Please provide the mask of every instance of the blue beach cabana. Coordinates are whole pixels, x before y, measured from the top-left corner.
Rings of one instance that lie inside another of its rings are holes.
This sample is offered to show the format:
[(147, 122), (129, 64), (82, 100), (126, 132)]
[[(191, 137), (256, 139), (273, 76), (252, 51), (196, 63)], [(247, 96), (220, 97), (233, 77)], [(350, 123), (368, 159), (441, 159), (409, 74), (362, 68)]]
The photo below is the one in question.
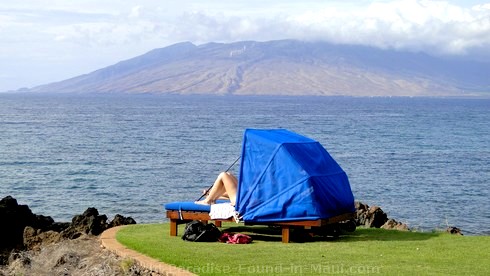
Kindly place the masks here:
[[(283, 229), (283, 242), (289, 242), (289, 226), (305, 226), (314, 227), (349, 219), (355, 211), (354, 200), (347, 175), (321, 144), (314, 140), (285, 129), (246, 129), (243, 137), (237, 198), (235, 209), (240, 220), (246, 224), (258, 224), (281, 225)], [(193, 219), (210, 220), (209, 213), (210, 207), (187, 202), (173, 202), (165, 205), (167, 216), (171, 222), (171, 235), (177, 235), (177, 224)]]
[(245, 222), (266, 222), (311, 220), (324, 219), (355, 211), (354, 199), (346, 173), (342, 169), (319, 142), (284, 129), (270, 130), (246, 129), (243, 140), (242, 155), (236, 207), (237, 211)]

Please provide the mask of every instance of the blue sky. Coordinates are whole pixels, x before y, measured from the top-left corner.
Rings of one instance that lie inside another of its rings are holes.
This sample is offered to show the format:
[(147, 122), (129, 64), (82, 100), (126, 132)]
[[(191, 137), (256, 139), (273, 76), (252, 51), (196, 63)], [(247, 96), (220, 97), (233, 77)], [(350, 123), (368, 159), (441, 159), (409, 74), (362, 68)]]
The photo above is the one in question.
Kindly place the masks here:
[(323, 40), (335, 43), (359, 44), (383, 48), (414, 51), (422, 51), (432, 54), (474, 58), (490, 62), (490, 1), (439, 1), (417, 0), (359, 1), (270, 1), (256, 0), (240, 1), (182, 0), (178, 1), (78, 0), (17, 0), (3, 2), (0, 7), (0, 91), (34, 86), (64, 79), (89, 72), (144, 53), (153, 49), (164, 47), (177, 42), (188, 41), (198, 44), (209, 42), (228, 42), (244, 40), (254, 40), (263, 41), (281, 39)]

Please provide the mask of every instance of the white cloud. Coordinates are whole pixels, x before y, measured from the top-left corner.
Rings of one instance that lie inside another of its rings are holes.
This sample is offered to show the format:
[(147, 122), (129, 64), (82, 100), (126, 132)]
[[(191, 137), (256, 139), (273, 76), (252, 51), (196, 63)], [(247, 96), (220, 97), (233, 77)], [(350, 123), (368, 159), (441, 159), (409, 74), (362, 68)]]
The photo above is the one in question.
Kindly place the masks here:
[(154, 32), (155, 25), (150, 22), (138, 22), (137, 24), (123, 23), (94, 22), (94, 23), (75, 24), (58, 27), (54, 27), (44, 32), (50, 33), (55, 41), (74, 43), (78, 45), (90, 47), (103, 47), (136, 43), (145, 37)]
[(364, 7), (344, 9), (337, 7), (327, 7), (323, 9), (271, 16), (267, 18), (241, 17), (199, 12), (184, 14), (180, 21), (185, 23), (176, 26), (176, 36), (182, 39), (194, 41), (219, 40), (226, 41), (248, 39), (265, 39), (290, 38), (324, 40), (336, 43), (351, 43), (369, 45), (378, 47), (420, 51), (428, 51), (433, 53), (458, 54), (463, 54), (473, 47), (485, 47), (490, 46), (490, 12), (486, 5), (482, 5), (477, 8), (463, 8), (444, 2), (399, 0), (390, 2), (376, 2)]
[[(285, 38), (325, 40), (337, 43), (348, 43), (365, 44), (378, 47), (414, 50), (422, 50), (452, 54), (462, 54), (472, 47), (489, 47), (490, 17), (490, 4), (482, 4), (469, 8), (458, 6), (442, 1), (414, 0), (394, 0), (392, 1), (376, 1), (358, 6), (342, 4), (335, 1), (331, 4), (317, 1), (307, 2), (299, 9), (297, 3), (290, 3), (273, 12), (274, 4), (254, 4), (263, 6), (262, 12), (256, 12), (260, 8), (247, 6), (242, 2), (224, 4), (220, 6), (215, 2), (205, 2), (183, 1), (183, 5), (187, 5), (189, 10), (170, 5), (156, 6), (148, 2), (132, 7), (125, 1), (118, 7), (99, 6), (92, 10), (88, 4), (61, 5), (56, 8), (43, 10), (31, 16), (36, 24), (43, 25), (42, 33), (49, 35), (54, 42), (71, 42), (82, 46), (101, 47), (116, 44), (128, 46), (132, 43), (159, 38), (162, 43), (171, 43), (187, 40), (199, 43), (214, 41), (226, 42), (249, 39), (263, 40)], [(0, 20), (0, 28), (5, 29), (4, 24)], [(78, 8), (84, 12), (73, 10)]]
[(128, 18), (138, 18), (140, 15), (141, 6), (136, 6), (132, 8), (130, 14), (129, 13)]

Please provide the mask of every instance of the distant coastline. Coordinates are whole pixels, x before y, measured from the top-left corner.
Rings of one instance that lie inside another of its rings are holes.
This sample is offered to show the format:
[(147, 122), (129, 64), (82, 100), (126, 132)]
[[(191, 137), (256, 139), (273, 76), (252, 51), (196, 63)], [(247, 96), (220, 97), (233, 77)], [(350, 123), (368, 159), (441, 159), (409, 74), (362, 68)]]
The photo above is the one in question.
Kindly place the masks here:
[(184, 94), (160, 93), (128, 93), (124, 92), (118, 93), (102, 93), (98, 92), (76, 93), (52, 92), (38, 92), (14, 90), (8, 90), (10, 91), (0, 92), (0, 96), (15, 96), (22, 95), (28, 97), (56, 96), (61, 97), (177, 97), (185, 99), (186, 98), (204, 98), (208, 97), (227, 98), (235, 98), (239, 99), (254, 98), (269, 99), (288, 98), (292, 99), (297, 98), (360, 98), (397, 99), (408, 99), (412, 98), (417, 99), (452, 99), (456, 100), (460, 99), (475, 100), (490, 100), (490, 92), (477, 92), (472, 94), (450, 95), (439, 95), (403, 96), (384, 96), (380, 95), (376, 96), (335, 95), (284, 95), (278, 94), (256, 95), (252, 94), (240, 95), (226, 95), (210, 93), (188, 93)]

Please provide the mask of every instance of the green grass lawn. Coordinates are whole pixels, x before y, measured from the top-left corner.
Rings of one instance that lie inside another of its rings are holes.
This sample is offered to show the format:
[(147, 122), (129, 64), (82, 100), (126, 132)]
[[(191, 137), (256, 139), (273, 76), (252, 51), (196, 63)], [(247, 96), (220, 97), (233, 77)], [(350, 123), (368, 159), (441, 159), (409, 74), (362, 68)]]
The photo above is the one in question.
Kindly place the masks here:
[[(458, 236), (442, 233), (403, 232), (392, 230), (358, 228), (355, 232), (335, 238), (316, 238), (312, 241), (285, 244), (281, 243), (280, 231), (265, 227), (237, 227), (233, 223), (225, 224), (222, 229), (251, 235), (255, 241), (251, 244), (198, 243), (184, 241), (179, 237), (169, 237), (169, 224), (134, 225), (121, 229), (117, 235), (117, 240), (128, 247), (166, 263), (183, 268), (200, 275), (243, 274), (309, 275), (342, 274), (421, 275), (490, 275), (490, 236)], [(179, 227), (179, 234), (183, 233), (184, 224)]]

